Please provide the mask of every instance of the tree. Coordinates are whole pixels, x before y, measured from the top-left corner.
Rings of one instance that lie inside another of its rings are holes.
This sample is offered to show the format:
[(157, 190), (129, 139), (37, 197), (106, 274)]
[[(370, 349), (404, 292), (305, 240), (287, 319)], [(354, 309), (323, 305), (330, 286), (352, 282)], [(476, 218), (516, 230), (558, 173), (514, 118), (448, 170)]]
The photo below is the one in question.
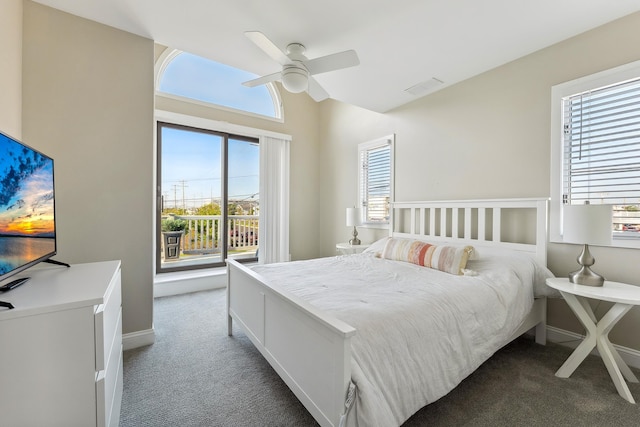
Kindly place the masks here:
[(220, 215), (221, 213), (221, 209), (219, 205), (215, 203), (210, 203), (205, 205), (204, 205), (196, 209), (196, 215)]
[(185, 215), (186, 213), (185, 209), (179, 208), (165, 208), (162, 213), (165, 215), (167, 214), (180, 215)]
[(235, 203), (229, 203), (228, 206), (228, 214), (231, 215), (241, 215), (243, 212), (242, 208), (239, 204)]

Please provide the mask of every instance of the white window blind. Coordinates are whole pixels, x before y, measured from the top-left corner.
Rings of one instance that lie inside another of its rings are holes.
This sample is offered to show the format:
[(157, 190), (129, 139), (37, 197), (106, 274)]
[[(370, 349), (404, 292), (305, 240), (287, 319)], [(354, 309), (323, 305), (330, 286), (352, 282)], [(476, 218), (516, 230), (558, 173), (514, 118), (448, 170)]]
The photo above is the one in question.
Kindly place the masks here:
[(392, 136), (359, 145), (359, 164), (360, 168), (359, 185), (360, 204), (362, 208), (364, 223), (373, 224), (388, 224), (390, 214), (390, 204), (392, 197), (392, 173), (393, 151)]
[(636, 226), (640, 231), (640, 78), (584, 92), (563, 98), (563, 204), (581, 204), (587, 201), (597, 204), (612, 204), (614, 212), (614, 231), (635, 231)]

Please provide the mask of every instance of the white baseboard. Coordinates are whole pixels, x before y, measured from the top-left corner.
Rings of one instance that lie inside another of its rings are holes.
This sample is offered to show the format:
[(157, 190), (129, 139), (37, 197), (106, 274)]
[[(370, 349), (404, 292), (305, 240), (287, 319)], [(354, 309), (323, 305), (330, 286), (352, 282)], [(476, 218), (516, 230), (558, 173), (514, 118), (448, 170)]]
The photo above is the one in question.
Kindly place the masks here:
[(123, 351), (132, 349), (153, 344), (155, 341), (155, 333), (153, 329), (149, 329), (147, 330), (139, 331), (127, 334), (123, 334), (122, 340), (123, 342)]
[[(575, 333), (551, 326), (547, 326), (547, 340), (551, 342), (572, 348), (576, 348), (581, 343), (585, 336), (580, 334)], [(638, 369), (640, 369), (640, 351), (615, 344), (613, 344), (614, 347), (628, 366)], [(594, 348), (591, 354), (599, 356), (598, 350)]]
[(226, 287), (226, 269), (209, 270), (192, 272), (174, 273), (162, 274), (162, 277), (157, 276), (154, 282), (154, 298), (208, 290), (222, 288)]

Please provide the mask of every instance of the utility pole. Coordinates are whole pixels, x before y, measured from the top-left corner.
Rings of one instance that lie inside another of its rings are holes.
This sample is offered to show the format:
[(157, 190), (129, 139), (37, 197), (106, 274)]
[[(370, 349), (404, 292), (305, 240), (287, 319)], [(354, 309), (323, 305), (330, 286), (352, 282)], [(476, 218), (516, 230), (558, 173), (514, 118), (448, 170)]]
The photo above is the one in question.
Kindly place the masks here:
[(185, 212), (186, 214), (185, 195), (185, 188), (188, 187), (185, 180), (180, 180), (179, 183), (181, 184), (182, 190), (182, 206), (183, 212)]
[(176, 208), (177, 208), (177, 185), (173, 184), (175, 185), (172, 185), (174, 194), (174, 203), (173, 207)]

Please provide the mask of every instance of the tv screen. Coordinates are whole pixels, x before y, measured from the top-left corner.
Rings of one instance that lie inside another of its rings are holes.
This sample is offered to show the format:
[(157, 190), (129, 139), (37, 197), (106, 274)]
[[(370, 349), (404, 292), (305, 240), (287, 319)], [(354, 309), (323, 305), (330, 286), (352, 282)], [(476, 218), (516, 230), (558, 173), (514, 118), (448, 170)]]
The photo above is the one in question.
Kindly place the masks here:
[(0, 132), (0, 281), (56, 254), (56, 242), (54, 188), (54, 164), (53, 159), (26, 145)]

